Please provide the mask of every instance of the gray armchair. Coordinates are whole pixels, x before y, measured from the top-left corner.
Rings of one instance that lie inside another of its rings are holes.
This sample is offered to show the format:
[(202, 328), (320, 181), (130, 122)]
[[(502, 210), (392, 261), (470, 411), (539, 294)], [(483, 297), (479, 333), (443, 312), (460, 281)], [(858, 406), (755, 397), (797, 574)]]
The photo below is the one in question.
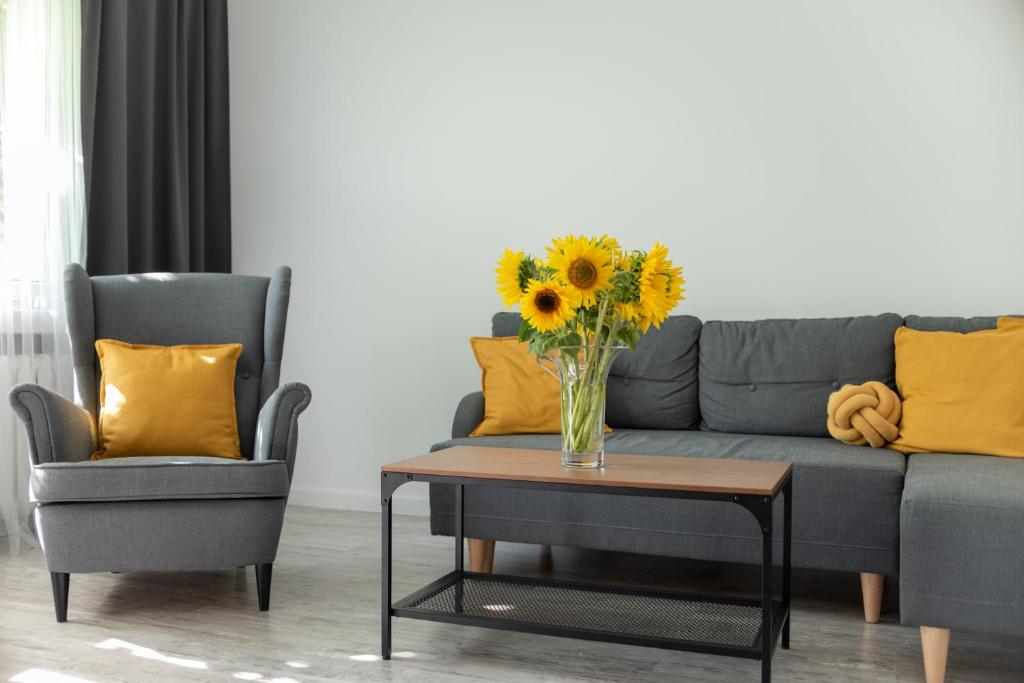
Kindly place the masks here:
[[(66, 622), (69, 574), (86, 572), (204, 570), (254, 565), (260, 610), (268, 610), (272, 565), (276, 555), (296, 452), (299, 414), (310, 404), (311, 392), (303, 383), (278, 384), (292, 271), (280, 267), (271, 278), (216, 274), (165, 274), (89, 277), (81, 266), (71, 265), (64, 272), (76, 398), (74, 403), (37, 385), (16, 385), (10, 392), (10, 403), (26, 427), (32, 463), (31, 490), (34, 501), (36, 526), (51, 575), (57, 621)], [(136, 343), (168, 345), (241, 342), (244, 346), (235, 371), (235, 396), (242, 460), (192, 456), (144, 457), (89, 461), (95, 444), (99, 369), (93, 343), (104, 337)]]

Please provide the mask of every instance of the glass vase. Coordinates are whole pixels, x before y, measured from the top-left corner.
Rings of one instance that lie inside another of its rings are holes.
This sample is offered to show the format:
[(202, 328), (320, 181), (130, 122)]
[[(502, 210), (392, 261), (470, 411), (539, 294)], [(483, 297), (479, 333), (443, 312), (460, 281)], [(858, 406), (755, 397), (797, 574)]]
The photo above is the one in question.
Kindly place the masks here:
[[(564, 466), (583, 469), (600, 468), (604, 462), (605, 415), (607, 379), (614, 360), (626, 347), (602, 345), (578, 347), (559, 347), (539, 357), (538, 362), (559, 380), (561, 391), (561, 415), (562, 461)], [(545, 364), (545, 360), (555, 368), (555, 373)]]

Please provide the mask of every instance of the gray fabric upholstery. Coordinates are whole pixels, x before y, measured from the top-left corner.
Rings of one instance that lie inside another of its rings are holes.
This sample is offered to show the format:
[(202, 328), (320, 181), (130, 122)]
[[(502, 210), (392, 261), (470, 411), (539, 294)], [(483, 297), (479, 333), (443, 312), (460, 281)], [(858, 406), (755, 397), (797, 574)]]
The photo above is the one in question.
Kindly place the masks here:
[[(669, 429), (695, 429), (700, 423), (700, 414), (698, 400), (698, 342), (701, 332), (701, 320), (691, 316), (671, 316), (663, 323), (660, 329), (652, 329), (642, 337), (634, 352), (624, 352), (613, 364), (608, 381), (606, 411), (606, 422), (613, 428)], [(498, 313), (492, 320), (492, 335), (497, 336), (512, 336), (518, 334), (522, 317), (517, 313)]]
[(973, 455), (929, 453), (910, 455), (901, 511), (900, 615), (902, 623), (1024, 637), (1024, 496), (1024, 459)]
[(699, 385), (702, 428), (719, 432), (805, 436), (827, 436), (825, 408), (829, 394), (845, 384), (877, 380), (894, 387), (894, 333), (903, 322), (900, 315), (890, 314), (850, 318), (779, 320), (744, 322), (706, 322), (701, 331)]
[[(267, 296), (270, 280), (262, 277), (214, 274), (150, 274), (146, 275), (104, 276), (91, 278), (94, 324), (94, 338), (71, 338), (73, 348), (84, 344), (92, 348), (97, 339), (110, 338), (132, 343), (168, 345), (218, 343), (243, 343), (243, 351), (238, 360), (235, 387), (236, 409), (242, 456), (251, 457), (260, 402), (264, 359), (264, 339), (278, 332), (269, 332), (266, 323), (283, 328), (285, 312), (277, 307), (278, 320), (267, 320)], [(93, 369), (92, 383), (96, 385), (99, 375), (98, 359)], [(277, 278), (290, 277), (290, 271), (285, 267), (276, 274)], [(275, 377), (279, 370), (279, 359), (271, 361)]]
[(94, 344), (96, 338), (92, 287), (89, 277), (84, 268), (77, 264), (71, 264), (64, 269), (64, 295), (70, 342), (76, 402), (92, 414), (94, 424), (98, 411), (98, 379), (96, 375), (96, 355)]
[(517, 336), (523, 319), (519, 313), (509, 312), (499, 312), (493, 316), (491, 329), (493, 336), (498, 337)]
[(244, 347), (236, 369), (236, 407), (242, 453), (248, 457), (252, 452), (257, 411), (278, 386), (290, 294), (291, 270), (287, 267), (279, 267), (270, 279), (232, 275), (161, 274), (117, 276), (91, 279), (79, 264), (71, 264), (65, 270), (65, 295), (73, 362), (76, 394), (81, 402), (95, 417), (97, 413), (99, 370), (94, 347), (97, 338), (114, 338), (129, 342), (163, 344), (242, 342)]
[[(794, 462), (794, 566), (895, 575), (898, 569), (899, 505), (905, 466), (904, 455), (891, 451), (847, 446), (831, 439), (727, 434), (692, 431), (617, 430), (606, 437), (607, 452), (786, 461)], [(601, 548), (613, 550), (742, 562), (759, 562), (760, 533), (750, 514), (737, 506), (713, 502), (603, 496), (599, 494), (570, 494), (473, 486), (466, 489), (466, 535), (508, 541)], [(559, 449), (559, 435), (523, 435), (450, 440), (434, 446), (434, 450), (460, 444)], [(431, 486), (432, 533), (452, 534), (453, 495), (449, 487)]]
[(40, 503), (186, 499), (286, 497), (290, 488), (286, 462), (273, 460), (259, 462), (200, 456), (120, 457), (96, 461), (46, 463), (33, 468), (31, 478), (31, 498)]
[[(297, 382), (278, 387), (290, 288), (291, 269), (280, 267), (272, 278), (211, 274), (149, 274), (89, 278), (80, 265), (70, 265), (65, 271), (65, 289), (77, 399), (81, 407), (36, 386), (20, 385), (11, 392), (10, 402), (28, 430), (34, 466), (31, 483), (38, 531), (52, 572), (206, 569), (273, 562), (297, 447), (299, 414), (310, 404), (310, 388)], [(93, 344), (102, 337), (149, 344), (243, 343), (235, 380), (236, 408), (242, 455), (254, 459), (239, 461), (191, 456), (126, 458), (92, 462), (99, 369)]]
[(263, 406), (259, 414), (254, 454), (254, 461), (279, 461), (285, 463), (289, 479), (293, 473), (298, 435), (298, 416), (304, 411), (311, 401), (311, 390), (303, 383), (290, 383), (278, 388), (269, 398)]
[(286, 498), (245, 498), (241, 499), (143, 501), (108, 503), (77, 503), (40, 505), (34, 512), (49, 572), (70, 572), (214, 570), (274, 562), (286, 503)]
[(270, 280), (266, 296), (264, 332), (263, 363), (262, 375), (260, 379), (260, 405), (263, 405), (277, 388), (280, 380), (280, 371), (282, 359), (288, 308), (290, 300), (291, 268), (281, 266), (276, 270)]
[(26, 427), (30, 456), (33, 465), (55, 462), (59, 460), (79, 461), (88, 459), (95, 449), (95, 438), (90, 414), (62, 396), (40, 386), (29, 384), (13, 386), (9, 394), (9, 401), (16, 414)]
[(991, 316), (973, 317), (969, 318), (961, 317), (943, 317), (910, 315), (905, 318), (905, 325), (909, 328), (924, 331), (949, 331), (965, 333), (987, 329), (991, 329), (997, 327), (997, 316)]
[(471, 432), (483, 421), (485, 406), (483, 393), (478, 391), (468, 394), (461, 399), (457, 407), (453, 421), (451, 434), (452, 438), (468, 437)]

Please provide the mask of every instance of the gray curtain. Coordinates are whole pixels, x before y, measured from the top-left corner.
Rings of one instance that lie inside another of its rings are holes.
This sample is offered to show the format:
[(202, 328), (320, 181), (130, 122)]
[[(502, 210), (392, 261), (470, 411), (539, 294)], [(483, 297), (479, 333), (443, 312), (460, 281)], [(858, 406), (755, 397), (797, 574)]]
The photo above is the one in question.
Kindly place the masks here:
[(191, 272), (208, 271), (231, 272), (227, 0), (83, 0), (82, 55), (82, 122), (86, 197), (87, 269), (94, 275), (154, 271)]

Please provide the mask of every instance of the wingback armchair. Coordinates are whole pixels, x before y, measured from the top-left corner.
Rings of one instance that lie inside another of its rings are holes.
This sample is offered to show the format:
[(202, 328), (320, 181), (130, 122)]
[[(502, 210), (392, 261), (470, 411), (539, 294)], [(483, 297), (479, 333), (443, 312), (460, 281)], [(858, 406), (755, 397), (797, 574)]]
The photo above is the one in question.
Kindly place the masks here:
[[(308, 406), (312, 395), (306, 384), (292, 383), (278, 386), (290, 290), (291, 269), (282, 266), (270, 278), (220, 274), (160, 274), (89, 277), (81, 266), (73, 264), (65, 270), (65, 294), (76, 396), (74, 402), (34, 384), (13, 386), (9, 401), (27, 429), (32, 468), (30, 489), (34, 502), (36, 527), (51, 576), (57, 622), (66, 621), (70, 573), (200, 570), (255, 566), (259, 610), (268, 610), (272, 564), (275, 560), (296, 453), (299, 414)], [(243, 343), (235, 375), (236, 413), (243, 461), (193, 455), (129, 457), (90, 461), (96, 446), (99, 369), (94, 343), (103, 337), (144, 344), (172, 345), (214, 343)]]

